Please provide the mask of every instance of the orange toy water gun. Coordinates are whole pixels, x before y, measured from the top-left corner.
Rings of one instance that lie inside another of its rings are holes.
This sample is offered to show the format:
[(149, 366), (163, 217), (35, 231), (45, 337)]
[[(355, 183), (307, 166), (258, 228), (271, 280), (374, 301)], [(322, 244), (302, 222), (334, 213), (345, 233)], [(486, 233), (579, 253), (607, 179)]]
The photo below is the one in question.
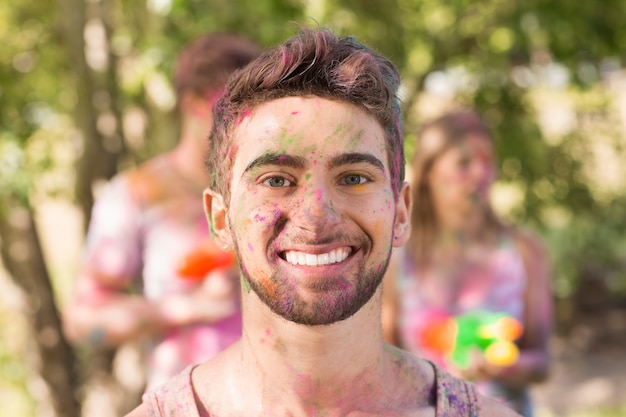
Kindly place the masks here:
[(185, 255), (178, 265), (177, 271), (180, 276), (185, 279), (195, 281), (203, 280), (209, 272), (217, 268), (231, 266), (235, 265), (236, 261), (234, 253), (225, 251), (219, 248), (214, 242), (209, 240)]
[(505, 314), (479, 310), (470, 312), (457, 316), (443, 316), (434, 318), (422, 331), (420, 337), (422, 345), (427, 349), (438, 353), (446, 360), (462, 369), (466, 369), (470, 364), (472, 352), (479, 349), (488, 363), (500, 366), (510, 366), (517, 362), (519, 355), (519, 349), (514, 342), (523, 334), (523, 327), (520, 321)]

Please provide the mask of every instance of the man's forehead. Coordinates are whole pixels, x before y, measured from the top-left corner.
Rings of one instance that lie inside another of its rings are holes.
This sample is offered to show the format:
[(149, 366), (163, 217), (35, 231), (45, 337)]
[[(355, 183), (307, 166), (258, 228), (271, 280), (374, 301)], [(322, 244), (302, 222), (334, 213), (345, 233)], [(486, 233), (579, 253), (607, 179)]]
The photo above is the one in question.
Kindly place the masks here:
[(364, 146), (378, 146), (381, 150), (386, 148), (384, 131), (378, 120), (364, 110), (350, 103), (337, 101), (316, 97), (286, 97), (261, 104), (244, 114), (241, 121), (233, 130), (233, 141), (236, 146), (253, 146), (260, 152), (285, 152), (302, 154), (318, 151), (338, 145), (344, 146), (353, 151)]

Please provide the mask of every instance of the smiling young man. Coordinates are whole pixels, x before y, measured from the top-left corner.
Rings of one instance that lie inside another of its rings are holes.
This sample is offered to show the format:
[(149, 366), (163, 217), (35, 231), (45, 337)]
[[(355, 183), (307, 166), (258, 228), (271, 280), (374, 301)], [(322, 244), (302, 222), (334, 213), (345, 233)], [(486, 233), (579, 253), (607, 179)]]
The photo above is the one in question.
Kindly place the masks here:
[(214, 236), (222, 245), (236, 250), (242, 274), (243, 338), (212, 360), (188, 369), (165, 386), (144, 396), (144, 403), (128, 416), (224, 417), (229, 416), (505, 416), (516, 415), (504, 406), (477, 395), (473, 386), (438, 370), (434, 365), (383, 343), (381, 324), (381, 282), (393, 247), (403, 246), (408, 237), (410, 194), (404, 179), (404, 159), (399, 107), (396, 96), (400, 76), (392, 62), (351, 38), (339, 38), (327, 30), (302, 29), (299, 34), (261, 56), (232, 79), (216, 110), (207, 163), (212, 176), (211, 187), (205, 194), (205, 206)]

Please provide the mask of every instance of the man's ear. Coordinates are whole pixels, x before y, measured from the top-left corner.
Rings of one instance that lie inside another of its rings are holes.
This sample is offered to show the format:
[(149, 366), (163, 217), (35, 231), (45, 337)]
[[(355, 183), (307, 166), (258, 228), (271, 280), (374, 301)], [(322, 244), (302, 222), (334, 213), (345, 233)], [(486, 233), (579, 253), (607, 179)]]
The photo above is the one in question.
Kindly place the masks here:
[(394, 227), (394, 235), (392, 241), (392, 247), (399, 247), (405, 244), (408, 240), (411, 230), (411, 209), (412, 205), (411, 190), (410, 186), (408, 182), (404, 182), (398, 196), (398, 199), (396, 203), (396, 217)]
[(231, 250), (233, 247), (233, 241), (227, 217), (227, 212), (223, 197), (213, 190), (207, 188), (204, 191), (203, 196), (204, 208), (210, 231), (212, 236), (221, 247), (226, 250)]

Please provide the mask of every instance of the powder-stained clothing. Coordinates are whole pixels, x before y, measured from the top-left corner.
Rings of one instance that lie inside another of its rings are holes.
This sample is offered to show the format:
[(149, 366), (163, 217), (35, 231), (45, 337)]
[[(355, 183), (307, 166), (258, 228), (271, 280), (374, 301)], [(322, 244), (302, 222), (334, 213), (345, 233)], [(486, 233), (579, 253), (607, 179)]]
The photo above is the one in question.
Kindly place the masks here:
[[(210, 239), (209, 231), (202, 204), (202, 190), (183, 177), (173, 168), (170, 157), (166, 153), (131, 171), (118, 175), (105, 188), (96, 201), (87, 237), (84, 260), (89, 265), (89, 269), (113, 281), (116, 288), (142, 292), (148, 300), (158, 301), (165, 295), (189, 292), (198, 286), (200, 281), (187, 280), (178, 272), (183, 258)], [(167, 381), (190, 365), (207, 360), (237, 340), (241, 334), (241, 315), (237, 314), (214, 324), (191, 325), (173, 330), (167, 334), (154, 338), (146, 344), (148, 377), (148, 388), (155, 387)], [(87, 296), (98, 297), (98, 293)]]
[[(168, 383), (157, 389), (144, 394), (143, 401), (147, 408), (147, 417), (212, 417), (204, 412), (199, 412), (191, 379), (191, 373), (194, 367), (192, 365)], [(474, 385), (466, 381), (454, 377), (433, 364), (436, 377), (436, 417), (480, 417), (480, 405)]]
[[(427, 326), (443, 317), (452, 317), (475, 311), (481, 311), (504, 313), (523, 322), (525, 293), (528, 279), (523, 259), (515, 244), (511, 239), (504, 237), (500, 241), (499, 246), (488, 254), (487, 261), (476, 265), (465, 265), (459, 275), (459, 271), (451, 272), (445, 268), (457, 267), (444, 265), (426, 275), (420, 275), (414, 262), (405, 254), (401, 272), (396, 278), (397, 297), (399, 301), (398, 322), (400, 342), (402, 347), (415, 354), (433, 361), (445, 369), (451, 369), (450, 365), (438, 350), (429, 348), (424, 342)], [(482, 382), (477, 384), (478, 390), (485, 395), (505, 401), (524, 416), (531, 416), (531, 406), (527, 389), (511, 389), (495, 382)], [(453, 290), (450, 292), (451, 280), (454, 280)]]

